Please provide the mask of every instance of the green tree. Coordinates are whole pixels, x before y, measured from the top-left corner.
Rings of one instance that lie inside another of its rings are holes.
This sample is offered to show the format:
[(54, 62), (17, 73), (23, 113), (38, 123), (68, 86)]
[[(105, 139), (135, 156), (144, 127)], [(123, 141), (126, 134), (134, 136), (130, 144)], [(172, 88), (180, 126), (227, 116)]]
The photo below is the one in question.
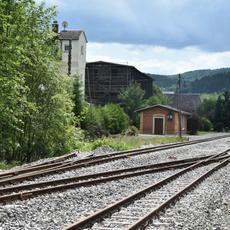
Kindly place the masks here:
[(145, 101), (146, 106), (150, 106), (158, 104), (162, 104), (165, 105), (169, 104), (169, 99), (166, 97), (158, 86), (154, 85), (153, 88), (153, 95)]
[(93, 138), (105, 136), (109, 135), (108, 134), (108, 132), (105, 127), (104, 115), (103, 110), (101, 106), (91, 106), (87, 105), (89, 106), (85, 106), (85, 114), (80, 123), (81, 124), (81, 128), (85, 130), (86, 137)]
[(210, 120), (209, 121), (206, 117), (202, 117), (201, 120), (201, 130), (206, 131), (210, 131), (213, 127), (213, 126)]
[(223, 111), (224, 113), (224, 105), (223, 100), (221, 96), (219, 96), (216, 103), (215, 107), (214, 122), (214, 129), (219, 132), (223, 130), (224, 126)]
[(215, 110), (215, 106), (217, 99), (213, 97), (209, 97), (211, 98), (207, 98), (203, 99), (198, 108), (198, 113), (200, 117), (205, 117), (210, 121), (213, 123), (214, 122)]
[(138, 116), (136, 112), (134, 111), (136, 110), (143, 106), (144, 102), (143, 99), (145, 91), (141, 89), (140, 85), (136, 82), (132, 82), (127, 88), (122, 89), (119, 95), (119, 99), (120, 99), (122, 103), (122, 108), (123, 106), (124, 110), (128, 115), (130, 119), (130, 124), (138, 125)]
[(0, 158), (8, 160), (30, 161), (45, 156), (59, 154), (72, 150), (77, 139), (74, 123), (72, 96), (72, 90), (71, 83), (68, 77), (60, 74), (58, 47), (54, 38), (57, 36), (50, 30), (50, 22), (56, 13), (54, 8), (45, 8), (44, 4), (38, 5), (32, 0), (8, 0), (6, 1), (0, 1), (0, 131)]
[(73, 98), (74, 106), (73, 111), (76, 117), (79, 117), (79, 120), (82, 115), (83, 110), (84, 108), (84, 104), (83, 95), (82, 93), (80, 81), (78, 76), (76, 75), (75, 74), (72, 78), (73, 82)]
[(230, 130), (230, 91), (225, 91), (223, 94), (223, 114), (222, 114), (224, 126), (225, 126), (225, 129)]
[(121, 132), (126, 130), (128, 126), (128, 117), (124, 111), (119, 105), (114, 104), (110, 103), (112, 104), (108, 104), (103, 107), (103, 111), (105, 124), (105, 128), (112, 134), (116, 134), (121, 133)]

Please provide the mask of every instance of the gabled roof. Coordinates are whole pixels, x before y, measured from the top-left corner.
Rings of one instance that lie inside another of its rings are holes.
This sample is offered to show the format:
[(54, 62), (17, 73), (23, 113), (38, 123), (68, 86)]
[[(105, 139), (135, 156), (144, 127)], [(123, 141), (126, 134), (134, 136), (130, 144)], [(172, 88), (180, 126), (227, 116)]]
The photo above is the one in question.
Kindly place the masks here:
[(82, 32), (85, 37), (87, 43), (87, 39), (84, 31), (78, 30), (62, 30), (64, 31), (60, 31), (59, 36), (59, 40), (79, 40), (80, 34), (81, 36)]
[(189, 116), (192, 114), (184, 111), (181, 111), (178, 109), (170, 106), (158, 104), (156, 105), (150, 106), (136, 110), (136, 112), (140, 112), (146, 110), (157, 107), (160, 107), (168, 109), (176, 112), (180, 112), (185, 115), (189, 115)]
[(101, 64), (114, 65), (127, 67), (131, 67), (136, 68), (134, 66), (126, 64), (115, 63), (111, 62), (103, 61), (99, 60), (101, 61), (87, 62), (87, 64)]

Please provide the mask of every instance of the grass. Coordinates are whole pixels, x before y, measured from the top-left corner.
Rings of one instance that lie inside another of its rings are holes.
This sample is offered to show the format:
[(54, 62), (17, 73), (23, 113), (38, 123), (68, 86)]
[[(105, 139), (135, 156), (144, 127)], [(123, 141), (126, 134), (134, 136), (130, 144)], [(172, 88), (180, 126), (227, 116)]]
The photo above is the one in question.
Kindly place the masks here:
[(198, 130), (197, 135), (202, 135), (209, 134), (211, 132), (209, 131), (199, 131)]
[(19, 162), (15, 162), (9, 163), (3, 161), (3, 163), (1, 160), (0, 165), (0, 169), (2, 170), (6, 170), (16, 166), (20, 164)]
[(117, 136), (119, 137), (109, 138), (103, 138), (97, 139), (93, 141), (84, 142), (80, 142), (78, 146), (78, 150), (81, 151), (90, 151), (95, 149), (103, 145), (106, 145), (112, 148), (117, 151), (132, 149), (138, 148), (144, 145), (155, 144), (173, 143), (176, 142), (182, 141), (185, 139), (181, 139), (178, 137), (165, 137), (167, 136), (159, 137), (147, 137), (127, 136)]
[[(109, 137), (101, 138), (91, 141), (82, 141), (78, 143), (77, 148), (78, 151), (90, 151), (95, 149), (101, 146), (106, 145), (110, 147), (116, 151), (120, 151), (125, 150), (138, 148), (144, 145), (155, 144), (173, 143), (176, 142), (182, 141), (185, 139), (180, 139), (179, 137), (175, 136), (169, 136), (171, 137), (166, 136), (158, 137), (160, 136), (155, 137), (149, 136), (150, 137), (129, 136), (117, 136), (115, 137)], [(4, 170), (9, 169), (16, 166), (21, 164), (18, 162), (7, 163), (5, 162), (0, 162), (0, 169)]]

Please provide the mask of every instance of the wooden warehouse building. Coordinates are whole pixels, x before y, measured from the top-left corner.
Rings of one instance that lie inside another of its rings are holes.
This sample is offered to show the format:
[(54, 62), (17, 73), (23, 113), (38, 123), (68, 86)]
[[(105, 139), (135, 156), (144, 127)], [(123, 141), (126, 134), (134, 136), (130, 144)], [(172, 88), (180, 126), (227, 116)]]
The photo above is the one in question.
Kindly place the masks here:
[(125, 65), (100, 61), (95, 62), (91, 62), (86, 64), (85, 91), (86, 98), (90, 103), (95, 104), (104, 104), (112, 102), (116, 103), (120, 103), (118, 96), (122, 88), (126, 88), (133, 80), (139, 83), (141, 87), (145, 92), (144, 98), (148, 98), (148, 97), (152, 96), (152, 85), (153, 79), (138, 70), (134, 67), (129, 65)]
[[(180, 129), (179, 124), (179, 110), (175, 108), (168, 106), (157, 104), (159, 105), (156, 105), (137, 110), (140, 114), (140, 133), (147, 134), (165, 135), (170, 134), (178, 134)], [(191, 114), (187, 112), (183, 111), (181, 111), (181, 126), (182, 134), (185, 134), (187, 131), (187, 121)]]

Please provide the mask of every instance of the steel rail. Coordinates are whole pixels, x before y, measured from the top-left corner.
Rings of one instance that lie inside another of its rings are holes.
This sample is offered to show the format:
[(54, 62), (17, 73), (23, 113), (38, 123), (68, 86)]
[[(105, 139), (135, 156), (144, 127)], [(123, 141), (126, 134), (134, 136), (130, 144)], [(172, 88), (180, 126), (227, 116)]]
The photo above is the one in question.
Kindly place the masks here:
[(219, 169), (227, 165), (230, 161), (230, 156), (229, 158), (220, 163), (216, 166), (215, 166), (210, 170), (206, 172), (198, 178), (188, 185), (172, 196), (166, 201), (164, 202), (159, 206), (150, 212), (140, 219), (135, 223), (129, 227), (128, 228), (127, 230), (131, 230), (144, 229), (150, 222), (151, 224), (151, 220), (154, 216), (159, 215), (159, 213), (163, 211), (181, 197), (189, 191), (195, 188), (195, 186), (196, 186), (209, 176)]
[[(139, 171), (129, 173), (130, 170), (119, 170), (101, 173), (95, 174), (84, 175), (82, 176), (62, 179), (46, 182), (42, 182), (31, 184), (14, 186), (12, 187), (8, 187), (0, 189), (0, 194), (5, 193), (0, 196), (0, 203), (4, 203), (22, 199), (26, 199), (49, 193), (52, 193), (78, 187), (85, 186), (92, 186), (101, 183), (127, 178), (143, 175), (174, 169), (186, 167), (193, 164), (198, 161), (196, 160), (192, 161), (188, 161), (187, 163), (182, 163), (162, 166), (157, 168), (157, 167), (150, 169), (146, 169)], [(209, 159), (202, 164), (209, 164), (214, 162), (218, 162), (230, 156), (223, 156), (219, 155), (219, 157), (215, 158)], [(43, 187), (46, 186), (45, 188), (35, 190), (31, 190), (22, 192), (18, 192), (20, 190), (27, 189), (31, 189), (39, 187)], [(118, 174), (122, 171), (127, 172), (126, 174)], [(15, 192), (17, 193), (6, 195), (5, 194), (11, 192)], [(96, 177), (103, 177), (98, 179), (92, 179)], [(47, 187), (52, 185), (54, 187)], [(135, 169), (134, 167), (129, 169)], [(224, 154), (225, 152), (221, 153)]]
[(41, 163), (35, 165), (25, 166), (23, 168), (15, 170), (7, 170), (7, 172), (1, 173), (0, 174), (0, 179), (3, 178), (11, 176), (13, 176), (29, 172), (40, 170), (52, 167), (55, 167), (59, 165), (63, 165), (64, 161), (68, 160), (68, 159), (73, 157), (77, 154), (74, 153), (73, 153), (63, 156), (57, 158), (59, 159), (56, 159)]
[[(22, 173), (22, 175), (18, 175), (7, 178), (0, 178), (0, 179), (0, 184), (13, 183), (11, 182), (25, 180), (36, 177), (41, 176), (54, 174), (58, 172), (62, 172), (74, 169), (82, 168), (83, 167), (87, 167), (98, 164), (101, 164), (112, 161), (132, 157), (130, 156), (135, 156), (154, 152), (169, 149), (181, 147), (189, 145), (197, 144), (202, 143), (209, 141), (217, 140), (223, 138), (229, 137), (230, 135), (225, 135), (223, 136), (219, 136), (219, 137), (203, 139), (199, 140), (191, 141), (180, 143), (169, 144), (141, 149), (130, 150), (108, 154), (101, 156), (96, 156), (92, 158), (81, 159), (79, 160), (68, 162), (64, 162), (63, 164), (43, 170), (39, 170), (34, 172), (28, 173)], [(2, 175), (4, 174), (0, 174), (0, 177)]]
[(74, 153), (67, 155), (55, 160), (53, 160), (50, 162), (46, 162), (36, 165), (17, 170), (9, 171), (4, 173), (0, 173), (0, 179), (5, 177), (8, 176), (13, 176), (26, 173), (29, 172), (38, 171), (42, 169), (51, 168), (56, 168), (56, 166), (67, 166), (71, 164), (77, 163), (85, 163), (89, 162), (93, 160), (97, 160), (101, 159), (110, 158), (114, 156), (124, 155), (124, 159), (126, 155), (127, 154), (131, 153), (134, 155), (138, 155), (138, 153), (142, 154), (145, 153), (149, 153), (150, 149), (152, 151), (156, 150), (157, 151), (165, 148), (168, 149), (167, 147), (174, 147), (172, 146), (179, 147), (193, 144), (197, 144), (205, 142), (210, 141), (216, 140), (228, 137), (230, 137), (230, 135), (223, 135), (221, 136), (202, 139), (191, 141), (182, 142), (166, 144), (158, 146), (151, 147), (145, 148), (128, 150), (111, 153), (98, 156), (88, 157), (83, 159), (79, 159), (71, 162), (59, 162), (67, 159), (74, 156)]
[[(201, 160), (200, 162), (192, 164), (192, 165), (184, 169), (183, 169), (176, 173), (166, 178), (135, 193), (127, 197), (120, 200), (120, 201), (113, 203), (115, 204), (110, 205), (105, 208), (94, 213), (87, 217), (85, 217), (63, 229), (67, 230), (80, 229), (85, 227), (89, 227), (90, 226), (96, 222), (101, 220), (105, 217), (109, 216), (115, 211), (119, 209), (123, 206), (127, 205), (135, 200), (140, 198), (141, 197), (145, 196), (145, 194), (158, 189), (164, 185), (165, 185), (174, 180), (180, 176), (200, 166), (209, 160), (210, 160), (223, 154), (224, 153), (219, 153), (207, 159)], [(229, 158), (225, 161), (229, 163)]]
[(36, 165), (17, 170), (5, 172), (0, 174), (0, 180), (2, 178), (1, 177), (12, 176), (40, 170), (52, 167), (56, 168), (56, 166), (61, 165), (61, 167), (76, 163), (85, 163), (89, 162), (93, 160), (101, 159), (110, 158), (113, 156), (117, 156), (129, 153), (133, 153), (133, 155), (137, 155), (140, 151), (141, 154), (145, 153), (149, 153), (150, 149), (152, 151), (156, 149), (157, 150), (163, 150), (166, 146), (166, 149), (168, 149), (167, 147), (174, 147), (172, 146), (178, 147), (193, 144), (197, 144), (209, 141), (216, 140), (223, 138), (229, 137), (230, 135), (223, 135), (221, 136), (202, 139), (191, 141), (182, 142), (166, 144), (158, 146), (151, 147), (139, 149), (135, 149), (117, 152), (103, 155), (99, 156), (88, 157), (83, 159), (79, 159), (71, 162), (58, 162), (61, 160), (65, 160), (69, 158), (74, 156), (74, 153), (68, 155), (63, 157), (58, 158), (60, 159), (49, 161), (51, 162), (46, 162)]

